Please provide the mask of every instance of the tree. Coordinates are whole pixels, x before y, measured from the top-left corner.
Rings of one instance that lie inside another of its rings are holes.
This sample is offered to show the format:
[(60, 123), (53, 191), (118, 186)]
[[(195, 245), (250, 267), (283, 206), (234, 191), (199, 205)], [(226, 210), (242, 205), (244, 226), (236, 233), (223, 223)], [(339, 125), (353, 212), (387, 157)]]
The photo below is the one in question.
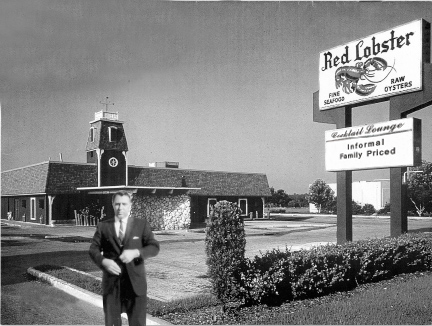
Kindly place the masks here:
[(427, 161), (423, 160), (421, 166), (414, 167), (409, 171), (422, 171), (418, 173), (409, 173), (408, 182), (408, 196), (416, 211), (420, 217), (424, 211), (432, 212), (432, 163)]
[(321, 208), (325, 206), (330, 204), (334, 199), (334, 191), (326, 184), (324, 180), (320, 179), (316, 179), (310, 186), (308, 196), (309, 203), (313, 203), (317, 209), (319, 214), (321, 212)]
[(323, 205), (322, 210), (324, 213), (331, 214), (337, 214), (337, 197), (333, 197), (333, 199), (326, 202), (324, 206)]
[(285, 192), (283, 189), (280, 189), (275, 192), (274, 188), (272, 186), (270, 189), (272, 196), (268, 201), (268, 203), (272, 204), (275, 206), (283, 207), (287, 207), (289, 202), (292, 200)]
[(352, 201), (352, 215), (360, 215), (364, 213), (364, 212), (361, 205), (357, 202), (353, 200)]
[(307, 194), (301, 194), (293, 193), (295, 194), (291, 194), (287, 195), (291, 198), (292, 201), (289, 204), (290, 207), (307, 207), (308, 205), (308, 203)]
[[(373, 205), (367, 203), (362, 206), (357, 202), (353, 200), (352, 203), (352, 215), (358, 215), (362, 214), (371, 215), (375, 213), (376, 211)], [(333, 214), (337, 214), (337, 197), (333, 197), (333, 199), (329, 201), (324, 205), (322, 207), (322, 211), (326, 213)]]
[(368, 215), (372, 215), (376, 213), (376, 210), (372, 204), (370, 204), (366, 203), (362, 208), (364, 214)]

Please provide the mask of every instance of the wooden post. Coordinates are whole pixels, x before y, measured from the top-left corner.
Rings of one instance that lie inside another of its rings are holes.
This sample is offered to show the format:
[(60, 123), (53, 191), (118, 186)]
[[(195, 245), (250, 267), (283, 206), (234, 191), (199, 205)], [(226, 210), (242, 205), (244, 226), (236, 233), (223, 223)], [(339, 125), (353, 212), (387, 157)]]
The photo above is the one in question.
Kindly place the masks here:
[(48, 225), (51, 225), (52, 223), (52, 210), (53, 202), (56, 196), (54, 195), (55, 196), (48, 195)]

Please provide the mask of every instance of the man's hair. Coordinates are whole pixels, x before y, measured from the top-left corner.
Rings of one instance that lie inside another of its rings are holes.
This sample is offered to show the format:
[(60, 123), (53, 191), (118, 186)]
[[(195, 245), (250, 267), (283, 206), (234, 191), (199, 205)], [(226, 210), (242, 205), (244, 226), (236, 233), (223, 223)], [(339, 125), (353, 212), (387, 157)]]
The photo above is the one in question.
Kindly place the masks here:
[(132, 194), (124, 190), (121, 190), (117, 191), (117, 192), (113, 194), (112, 199), (112, 203), (114, 203), (116, 196), (127, 196), (130, 200), (132, 203)]

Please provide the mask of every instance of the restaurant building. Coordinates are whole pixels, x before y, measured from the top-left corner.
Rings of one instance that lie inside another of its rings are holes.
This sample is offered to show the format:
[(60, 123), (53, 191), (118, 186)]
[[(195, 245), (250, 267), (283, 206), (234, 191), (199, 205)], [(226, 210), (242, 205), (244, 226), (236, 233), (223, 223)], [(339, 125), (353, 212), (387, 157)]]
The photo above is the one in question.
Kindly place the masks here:
[(90, 122), (90, 129), (86, 149), (86, 163), (75, 163), (59, 161), (48, 161), (2, 172), (1, 207), (2, 218), (47, 225), (68, 224), (76, 224), (76, 213), (90, 206), (100, 207), (107, 218), (112, 217), (111, 194), (119, 190), (126, 190), (133, 193), (132, 214), (137, 217), (147, 218), (154, 229), (163, 230), (203, 227), (212, 207), (217, 201), (224, 200), (238, 203), (244, 217), (263, 218), (265, 199), (271, 196), (266, 175), (261, 173), (247, 173), (181, 169), (177, 162), (160, 162), (144, 166), (136, 166), (128, 164), (128, 147), (122, 121), (118, 120), (118, 113), (105, 111), (95, 112), (95, 119)]

